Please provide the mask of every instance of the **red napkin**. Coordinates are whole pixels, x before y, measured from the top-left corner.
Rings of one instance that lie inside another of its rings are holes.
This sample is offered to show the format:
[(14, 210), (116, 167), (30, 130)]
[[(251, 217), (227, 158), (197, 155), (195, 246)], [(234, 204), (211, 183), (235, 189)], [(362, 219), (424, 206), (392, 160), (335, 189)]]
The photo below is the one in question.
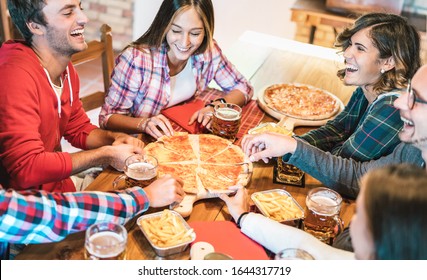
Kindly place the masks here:
[(191, 125), (188, 125), (191, 116), (197, 111), (204, 107), (205, 103), (201, 100), (197, 100), (181, 105), (176, 105), (166, 109), (161, 112), (166, 117), (174, 122), (187, 131), (192, 134), (196, 134), (201, 130), (200, 125), (197, 121)]
[(201, 241), (207, 242), (211, 244), (216, 252), (227, 254), (236, 260), (268, 260), (269, 258), (263, 247), (242, 233), (232, 221), (216, 221), (214, 222), (189, 222), (189, 224), (194, 230), (196, 234), (196, 238), (193, 243)]

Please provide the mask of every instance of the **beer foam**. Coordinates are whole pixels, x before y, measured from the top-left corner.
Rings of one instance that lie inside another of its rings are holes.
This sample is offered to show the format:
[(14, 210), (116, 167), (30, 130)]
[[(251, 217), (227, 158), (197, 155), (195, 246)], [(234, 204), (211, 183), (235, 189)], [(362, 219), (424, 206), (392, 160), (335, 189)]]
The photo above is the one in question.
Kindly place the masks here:
[(223, 120), (230, 121), (238, 120), (240, 117), (240, 113), (237, 111), (231, 108), (218, 108), (216, 112), (216, 117)]
[(313, 196), (310, 198), (313, 202), (312, 203), (308, 202), (308, 205), (310, 209), (311, 210), (317, 214), (331, 216), (337, 214), (337, 213), (339, 209), (339, 205), (332, 199), (328, 197), (320, 196)]
[(152, 178), (156, 176), (156, 173), (155, 166), (150, 163), (142, 162), (136, 162), (131, 164), (130, 164), (125, 172), (126, 175), (131, 178), (137, 180), (147, 180)]
[(120, 254), (124, 250), (125, 246), (125, 241), (124, 237), (114, 232), (108, 231), (104, 231), (96, 233), (89, 238), (89, 244), (86, 244), (86, 248), (90, 254), (95, 256), (99, 258), (111, 258), (116, 256)]

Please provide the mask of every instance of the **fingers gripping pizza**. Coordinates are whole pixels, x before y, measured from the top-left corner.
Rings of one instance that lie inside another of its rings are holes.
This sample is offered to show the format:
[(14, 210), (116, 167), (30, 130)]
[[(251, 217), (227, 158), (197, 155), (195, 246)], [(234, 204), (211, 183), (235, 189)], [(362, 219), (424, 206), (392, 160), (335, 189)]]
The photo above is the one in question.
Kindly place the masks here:
[(308, 120), (321, 120), (330, 118), (339, 112), (340, 108), (340, 101), (332, 94), (324, 90), (310, 86), (301, 84), (275, 84), (265, 89), (264, 94), (264, 101), (268, 107), (280, 113), (288, 116), (294, 118)]
[(208, 134), (202, 134), (196, 135), (183, 132), (177, 132), (172, 136), (164, 136), (160, 138), (155, 142), (148, 144), (144, 149), (146, 153), (155, 156), (158, 160), (159, 165), (158, 170), (159, 177), (168, 174), (173, 174), (181, 178), (184, 182), (184, 190), (186, 193), (197, 194), (201, 189), (205, 189), (212, 193), (228, 192), (228, 187), (238, 184), (245, 186), (249, 181), (252, 170), (252, 164), (244, 154), (240, 147), (233, 144), (229, 141), (220, 137)]

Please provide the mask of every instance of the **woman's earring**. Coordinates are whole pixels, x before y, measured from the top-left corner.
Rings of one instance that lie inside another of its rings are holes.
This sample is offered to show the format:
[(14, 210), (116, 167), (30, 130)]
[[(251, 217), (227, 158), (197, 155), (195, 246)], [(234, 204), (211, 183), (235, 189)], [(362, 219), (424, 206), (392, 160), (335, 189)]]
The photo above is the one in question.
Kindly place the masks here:
[(380, 71), (381, 74), (384, 74), (385, 72), (384, 68), (383, 70), (382, 68)]

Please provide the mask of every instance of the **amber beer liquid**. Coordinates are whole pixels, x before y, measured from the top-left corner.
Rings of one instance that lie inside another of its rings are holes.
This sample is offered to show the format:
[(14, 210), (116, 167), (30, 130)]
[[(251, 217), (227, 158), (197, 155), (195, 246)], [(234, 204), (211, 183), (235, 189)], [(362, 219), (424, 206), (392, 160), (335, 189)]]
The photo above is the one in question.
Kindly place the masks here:
[(137, 186), (145, 187), (149, 185), (157, 179), (157, 170), (156, 166), (152, 165), (151, 163), (143, 162), (136, 162), (129, 165), (125, 171), (127, 178), (125, 179), (126, 187), (130, 187)]
[(103, 231), (94, 234), (86, 241), (85, 248), (85, 255), (86, 259), (99, 260), (122, 260), (126, 259), (125, 255), (126, 243), (123, 237), (115, 232), (107, 231)]
[(127, 232), (123, 225), (106, 222), (91, 225), (86, 231), (85, 240), (85, 258), (95, 260), (121, 260), (126, 258)]
[(304, 221), (303, 226), (304, 231), (308, 232), (323, 242), (328, 244), (332, 244), (333, 239), (336, 235), (336, 227), (339, 226), (340, 219), (339, 218), (339, 212), (340, 208), (335, 201), (330, 198), (322, 196), (315, 196), (307, 200), (306, 204)]
[(213, 116), (212, 127), (212, 132), (213, 134), (229, 140), (234, 141), (238, 132), (240, 127), (241, 117), (241, 109), (239, 106), (232, 104), (220, 104), (215, 107), (215, 111)]

